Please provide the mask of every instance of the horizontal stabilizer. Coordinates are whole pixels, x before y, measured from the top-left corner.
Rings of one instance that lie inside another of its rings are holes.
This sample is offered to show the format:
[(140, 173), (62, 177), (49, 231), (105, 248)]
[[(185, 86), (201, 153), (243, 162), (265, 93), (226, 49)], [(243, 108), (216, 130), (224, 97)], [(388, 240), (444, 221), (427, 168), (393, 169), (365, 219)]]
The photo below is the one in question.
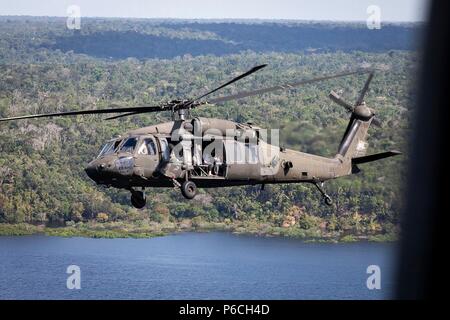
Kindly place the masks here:
[(389, 157), (399, 155), (402, 153), (398, 151), (387, 151), (389, 152), (384, 152), (360, 157), (352, 158), (352, 164), (355, 165), (370, 162), (375, 161)]

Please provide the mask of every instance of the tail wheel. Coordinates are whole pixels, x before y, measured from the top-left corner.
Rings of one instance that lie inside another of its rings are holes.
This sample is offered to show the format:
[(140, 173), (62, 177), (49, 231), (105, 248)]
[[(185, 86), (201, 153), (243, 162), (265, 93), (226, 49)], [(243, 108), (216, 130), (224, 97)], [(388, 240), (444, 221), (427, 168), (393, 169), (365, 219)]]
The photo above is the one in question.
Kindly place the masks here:
[(331, 206), (333, 203), (333, 201), (331, 197), (327, 195), (325, 195), (324, 198), (325, 203), (329, 206)]
[(197, 193), (197, 187), (195, 183), (191, 181), (185, 181), (181, 186), (181, 192), (183, 196), (187, 199), (193, 199)]
[(131, 203), (134, 207), (138, 209), (142, 209), (146, 204), (146, 198), (144, 192), (140, 191), (133, 191), (131, 195)]

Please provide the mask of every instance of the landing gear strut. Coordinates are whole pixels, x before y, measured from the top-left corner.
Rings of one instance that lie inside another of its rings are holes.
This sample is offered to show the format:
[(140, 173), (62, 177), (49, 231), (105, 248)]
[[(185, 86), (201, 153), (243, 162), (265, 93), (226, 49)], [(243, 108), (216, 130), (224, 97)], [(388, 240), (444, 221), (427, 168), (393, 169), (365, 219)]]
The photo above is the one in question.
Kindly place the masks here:
[(142, 209), (146, 204), (146, 197), (144, 191), (139, 191), (132, 189), (130, 189), (131, 195), (131, 203), (134, 207), (138, 209)]
[(327, 194), (323, 188), (323, 182), (317, 181), (315, 181), (314, 184), (322, 195), (325, 203), (329, 206), (331, 206), (333, 203), (332, 198)]
[(192, 181), (187, 180), (185, 181), (184, 181), (180, 188), (181, 188), (181, 192), (183, 196), (187, 199), (193, 199), (197, 193), (197, 188), (196, 184)]

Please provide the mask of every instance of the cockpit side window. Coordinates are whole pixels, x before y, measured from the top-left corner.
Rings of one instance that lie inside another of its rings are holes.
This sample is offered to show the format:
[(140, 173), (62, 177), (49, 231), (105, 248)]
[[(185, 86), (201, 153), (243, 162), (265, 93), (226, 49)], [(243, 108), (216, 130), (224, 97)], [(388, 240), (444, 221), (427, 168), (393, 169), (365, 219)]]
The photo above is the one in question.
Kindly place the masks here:
[(149, 155), (157, 155), (157, 151), (156, 146), (153, 140), (153, 139), (148, 138), (150, 139), (144, 139), (144, 141), (139, 149), (138, 154)]
[(138, 151), (138, 154), (141, 155), (146, 155), (148, 154), (148, 150), (146, 144), (144, 143), (146, 142), (142, 143)]
[(129, 138), (124, 142), (120, 148), (120, 151), (123, 152), (133, 153), (134, 150), (136, 146), (137, 140), (137, 138), (136, 137), (133, 137)]
[(114, 142), (114, 146), (113, 150), (116, 152), (117, 151), (119, 146), (122, 141), (123, 140), (117, 140)]

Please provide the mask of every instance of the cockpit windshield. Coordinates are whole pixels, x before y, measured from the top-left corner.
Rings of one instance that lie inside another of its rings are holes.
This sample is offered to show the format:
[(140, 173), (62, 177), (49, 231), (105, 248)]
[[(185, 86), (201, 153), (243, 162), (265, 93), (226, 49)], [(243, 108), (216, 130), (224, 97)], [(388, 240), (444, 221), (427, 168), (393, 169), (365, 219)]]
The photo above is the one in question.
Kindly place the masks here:
[(100, 154), (99, 152), (98, 158), (106, 155), (111, 154), (117, 151), (117, 148), (122, 140), (114, 140), (107, 142), (101, 149)]
[(130, 137), (124, 142), (120, 148), (120, 151), (123, 152), (133, 153), (137, 143), (138, 138), (134, 137)]
[(104, 156), (105, 155), (112, 152), (109, 152), (113, 150), (113, 144), (115, 143), (111, 142), (109, 142), (105, 144), (101, 149), (100, 154), (99, 152), (98, 157)]

